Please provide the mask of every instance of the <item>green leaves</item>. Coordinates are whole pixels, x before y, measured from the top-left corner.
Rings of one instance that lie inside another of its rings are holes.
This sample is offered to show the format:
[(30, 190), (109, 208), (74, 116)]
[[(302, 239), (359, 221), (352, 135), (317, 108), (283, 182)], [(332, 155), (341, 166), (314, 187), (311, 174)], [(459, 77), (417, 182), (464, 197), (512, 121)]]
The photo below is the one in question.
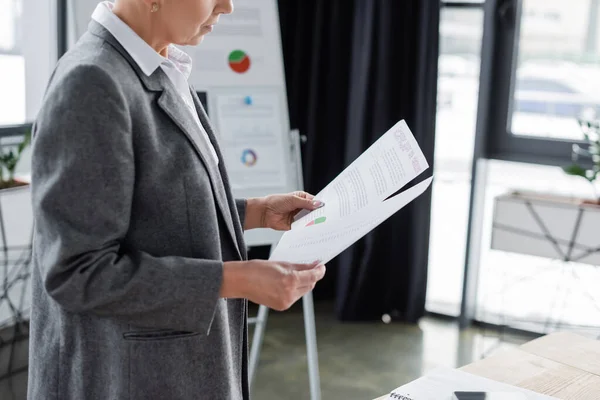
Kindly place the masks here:
[[(19, 162), (21, 156), (25, 149), (30, 145), (31, 141), (31, 134), (27, 133), (24, 138), (22, 142), (19, 143), (15, 151), (14, 147), (9, 149), (8, 151), (0, 152), (0, 168), (2, 168), (0, 178), (5, 184), (13, 181), (16, 168)], [(5, 179), (5, 169), (8, 173), (8, 180)]]
[(574, 164), (567, 167), (564, 167), (563, 170), (566, 173), (570, 175), (583, 177), (590, 182), (593, 182), (597, 177), (598, 171), (586, 169), (576, 164)]
[(25, 136), (24, 140), (19, 144), (18, 149), (18, 156), (20, 159), (20, 157), (25, 149), (30, 145), (31, 141), (31, 133), (27, 133)]
[(579, 176), (586, 178), (586, 170), (578, 165), (574, 164), (573, 165), (566, 167), (563, 168), (564, 172), (570, 175)]
[[(597, 192), (596, 181), (599, 177), (600, 171), (600, 120), (579, 120), (580, 127), (585, 138), (585, 145), (584, 147), (579, 144), (573, 144), (572, 149), (572, 154), (573, 164), (563, 168), (563, 171), (569, 175), (582, 177), (591, 183), (593, 189), (596, 194), (596, 198), (600, 204), (600, 199)], [(586, 166), (585, 168), (577, 163), (580, 157), (586, 159), (582, 164)]]

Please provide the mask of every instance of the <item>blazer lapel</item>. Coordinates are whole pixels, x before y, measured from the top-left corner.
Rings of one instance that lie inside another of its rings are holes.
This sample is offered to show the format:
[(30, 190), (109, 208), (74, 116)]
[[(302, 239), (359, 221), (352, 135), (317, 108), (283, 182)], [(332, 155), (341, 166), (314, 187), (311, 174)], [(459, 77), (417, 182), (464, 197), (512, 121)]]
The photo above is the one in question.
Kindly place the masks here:
[(225, 222), (229, 234), (240, 258), (246, 251), (243, 239), (243, 234), (235, 206), (231, 197), (228, 178), (224, 166), (224, 161), (208, 119), (195, 92), (192, 91), (197, 111), (203, 126), (207, 133), (220, 161), (217, 167), (211, 152), (202, 136), (203, 134), (166, 74), (159, 68), (150, 76), (146, 76), (132, 58), (111, 34), (97, 22), (92, 20), (89, 25), (89, 31), (112, 45), (130, 64), (146, 88), (150, 91), (160, 93), (158, 105), (180, 129), (186, 136), (208, 172), (216, 202)]
[(225, 190), (224, 194), (228, 203), (228, 208), (233, 221), (234, 233), (235, 231), (234, 237), (237, 241), (238, 248), (243, 255), (246, 256), (246, 248), (243, 235), (243, 221), (240, 221), (235, 202), (231, 192), (229, 178), (227, 173), (223, 156), (216, 138), (214, 130), (195, 90), (191, 87), (191, 92), (197, 112), (201, 122), (220, 161), (218, 168), (219, 170), (217, 175), (222, 179), (222, 186)]
[[(229, 233), (234, 243), (239, 256), (241, 257), (239, 246), (225, 189), (223, 180), (221, 178), (219, 169), (206, 143), (202, 138), (203, 133), (200, 129), (174, 87), (168, 82), (163, 82), (164, 89), (158, 100), (159, 107), (166, 113), (185, 135), (203, 163), (209, 175), (216, 202), (220, 210)], [(161, 70), (159, 75), (163, 81), (169, 79)], [(219, 151), (217, 153), (220, 161), (219, 164), (224, 164), (223, 160)]]

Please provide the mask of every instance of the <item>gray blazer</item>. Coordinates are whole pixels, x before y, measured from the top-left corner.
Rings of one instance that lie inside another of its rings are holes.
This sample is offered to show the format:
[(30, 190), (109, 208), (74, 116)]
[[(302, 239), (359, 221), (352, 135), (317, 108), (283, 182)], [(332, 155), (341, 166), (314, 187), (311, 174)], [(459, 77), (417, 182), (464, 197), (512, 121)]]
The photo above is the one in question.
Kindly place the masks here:
[[(223, 261), (247, 259), (242, 229), (246, 201), (233, 201), (223, 161), (218, 167), (200, 136), (201, 132), (167, 76), (159, 68), (148, 78), (109, 32), (93, 21), (86, 35), (58, 63), (34, 127), (32, 192), (35, 226), (33, 254), (29, 389), (29, 400), (129, 399), (134, 400), (245, 399), (249, 397), (247, 378), (247, 301), (239, 299), (219, 299)], [(221, 161), (223, 159), (207, 116), (194, 92), (196, 109)]]

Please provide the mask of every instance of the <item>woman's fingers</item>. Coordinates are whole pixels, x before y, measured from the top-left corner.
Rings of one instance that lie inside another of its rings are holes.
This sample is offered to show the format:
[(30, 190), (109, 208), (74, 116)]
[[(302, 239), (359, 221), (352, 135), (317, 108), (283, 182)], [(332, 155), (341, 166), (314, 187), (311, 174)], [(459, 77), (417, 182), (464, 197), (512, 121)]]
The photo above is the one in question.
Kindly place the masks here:
[(304, 198), (310, 200), (314, 200), (314, 198), (315, 196), (306, 192), (302, 191), (296, 191), (298, 192), (294, 192), (293, 195), (299, 197)]
[(315, 283), (323, 278), (325, 274), (326, 270), (326, 266), (322, 264), (318, 264), (312, 268), (296, 270), (294, 272), (298, 279), (296, 287), (301, 287), (308, 286)]
[(310, 264), (295, 264), (256, 260), (247, 262), (253, 270), (248, 276), (251, 282), (247, 289), (247, 298), (256, 303), (265, 305), (271, 308), (281, 311), (288, 308), (309, 291), (313, 289), (316, 283), (323, 278), (326, 268), (324, 264), (317, 262)]
[(300, 271), (309, 270), (314, 268), (318, 266), (320, 263), (319, 261), (315, 261), (315, 262), (308, 264), (288, 264), (289, 268), (293, 269), (291, 270)]
[(322, 207), (325, 205), (321, 201), (315, 200), (314, 201), (314, 197), (310, 199), (302, 197), (295, 195), (290, 198), (291, 205), (292, 209), (296, 210), (300, 210), (304, 209), (312, 211)]

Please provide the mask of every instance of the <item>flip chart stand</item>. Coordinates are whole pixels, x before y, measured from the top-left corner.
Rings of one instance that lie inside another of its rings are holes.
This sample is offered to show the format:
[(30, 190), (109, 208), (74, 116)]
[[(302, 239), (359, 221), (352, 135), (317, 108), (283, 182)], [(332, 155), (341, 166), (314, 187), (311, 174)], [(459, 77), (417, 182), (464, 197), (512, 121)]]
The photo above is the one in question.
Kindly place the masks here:
[[(316, 329), (313, 297), (311, 291), (302, 298), (303, 306), (303, 313), (305, 328), (305, 335), (311, 400), (321, 400), (320, 381), (316, 335)], [(250, 388), (252, 388), (257, 369), (265, 331), (269, 311), (268, 307), (261, 305), (258, 312), (257, 317), (247, 319), (249, 324), (255, 324), (255, 329), (250, 350), (249, 363), (249, 380)], [(291, 145), (292, 159), (295, 161), (297, 176), (298, 187), (301, 191), (303, 187), (303, 181), (301, 157), (301, 143), (304, 139), (300, 136), (299, 131), (295, 130), (291, 132)], [(271, 252), (275, 249), (276, 243), (271, 244)]]

